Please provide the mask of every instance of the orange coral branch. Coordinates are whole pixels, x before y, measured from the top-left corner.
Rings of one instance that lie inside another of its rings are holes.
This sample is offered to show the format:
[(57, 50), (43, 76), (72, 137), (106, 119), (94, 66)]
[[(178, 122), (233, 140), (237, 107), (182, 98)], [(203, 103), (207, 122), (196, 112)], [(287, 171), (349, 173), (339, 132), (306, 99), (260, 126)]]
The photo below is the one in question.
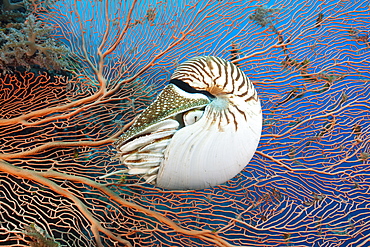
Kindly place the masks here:
[(55, 183), (48, 179), (46, 175), (42, 173), (29, 170), (22, 169), (14, 166), (9, 163), (0, 160), (0, 171), (4, 172), (11, 175), (28, 179), (35, 181), (46, 186), (55, 192), (68, 198), (74, 202), (74, 203), (88, 220), (90, 221), (92, 230), (98, 247), (102, 247), (103, 245), (100, 239), (99, 231), (120, 242), (125, 244), (127, 246), (131, 247), (131, 245), (128, 241), (121, 238), (103, 227), (100, 222), (96, 220), (86, 206), (74, 195), (66, 189), (64, 189)]
[(210, 230), (196, 231), (198, 230), (187, 230), (182, 228), (167, 218), (160, 214), (142, 207), (134, 203), (129, 202), (120, 197), (113, 191), (108, 188), (104, 185), (95, 182), (90, 179), (79, 176), (68, 175), (51, 170), (44, 172), (37, 172), (16, 167), (5, 161), (0, 161), (0, 171), (19, 177), (32, 180), (48, 187), (55, 192), (66, 197), (73, 201), (83, 214), (91, 223), (97, 246), (103, 246), (100, 239), (99, 232), (101, 232), (114, 239), (128, 246), (131, 246), (130, 242), (121, 238), (104, 228), (92, 215), (86, 206), (74, 195), (66, 189), (64, 189), (57, 184), (48, 179), (49, 178), (61, 179), (85, 184), (94, 188), (106, 194), (110, 199), (115, 201), (121, 205), (130, 208), (132, 208), (155, 218), (161, 222), (167, 225), (175, 231), (187, 235), (196, 237), (211, 242), (220, 247), (232, 247), (233, 245), (229, 244)]

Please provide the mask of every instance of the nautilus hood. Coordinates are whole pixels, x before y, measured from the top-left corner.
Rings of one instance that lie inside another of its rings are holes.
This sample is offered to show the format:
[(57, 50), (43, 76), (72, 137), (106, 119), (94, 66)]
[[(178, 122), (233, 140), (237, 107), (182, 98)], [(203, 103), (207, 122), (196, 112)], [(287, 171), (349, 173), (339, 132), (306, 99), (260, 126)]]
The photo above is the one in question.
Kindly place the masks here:
[(155, 101), (144, 110), (142, 114), (140, 114), (131, 127), (124, 133), (120, 137), (115, 143), (116, 146), (121, 146), (133, 138), (152, 132), (161, 126), (164, 120), (174, 118), (183, 112), (198, 108), (202, 108), (211, 102), (208, 97), (201, 93), (197, 94), (193, 93), (189, 93), (181, 89), (173, 83), (169, 83), (157, 97)]

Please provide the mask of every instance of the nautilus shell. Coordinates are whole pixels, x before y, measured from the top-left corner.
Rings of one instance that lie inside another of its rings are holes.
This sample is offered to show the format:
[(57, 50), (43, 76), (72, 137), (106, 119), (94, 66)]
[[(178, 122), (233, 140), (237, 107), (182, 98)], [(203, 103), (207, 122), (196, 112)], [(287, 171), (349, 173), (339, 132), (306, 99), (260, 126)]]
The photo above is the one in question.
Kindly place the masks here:
[(172, 76), (169, 84), (163, 90), (152, 104), (139, 115), (133, 124), (115, 143), (119, 160), (127, 168), (107, 175), (104, 177), (119, 173), (137, 174), (142, 180), (162, 188), (175, 190), (198, 189), (208, 188), (224, 183), (239, 173), (249, 162), (254, 154), (260, 139), (262, 124), (262, 113), (259, 99), (252, 83), (238, 67), (231, 63), (218, 57), (206, 56), (193, 58), (179, 65)]

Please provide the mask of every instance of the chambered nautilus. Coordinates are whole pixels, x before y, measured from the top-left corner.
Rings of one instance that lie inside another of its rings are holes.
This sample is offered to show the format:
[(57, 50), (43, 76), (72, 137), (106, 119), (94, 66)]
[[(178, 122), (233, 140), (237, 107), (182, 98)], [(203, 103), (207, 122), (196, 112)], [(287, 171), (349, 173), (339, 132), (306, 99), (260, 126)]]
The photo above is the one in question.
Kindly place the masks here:
[(107, 177), (118, 173), (135, 174), (147, 182), (162, 188), (178, 190), (209, 188), (223, 183), (235, 176), (248, 164), (254, 154), (259, 142), (262, 126), (262, 113), (259, 99), (252, 83), (238, 67), (230, 62), (217, 57), (209, 56), (199, 56), (191, 59), (179, 65), (172, 76), (170, 82), (158, 96), (154, 102), (139, 115), (129, 129), (125, 131), (115, 143), (119, 160), (127, 168), (102, 176)]

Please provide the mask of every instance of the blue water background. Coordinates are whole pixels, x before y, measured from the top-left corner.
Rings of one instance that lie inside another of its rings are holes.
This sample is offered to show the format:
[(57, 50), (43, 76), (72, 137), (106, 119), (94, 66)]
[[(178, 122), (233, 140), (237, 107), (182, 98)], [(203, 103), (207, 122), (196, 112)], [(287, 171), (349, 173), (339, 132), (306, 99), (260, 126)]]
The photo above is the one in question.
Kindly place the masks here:
[[(369, 86), (370, 72), (365, 68), (369, 65), (370, 53), (367, 45), (350, 38), (348, 29), (341, 30), (341, 25), (359, 29), (361, 35), (369, 34), (369, 3), (365, 1), (328, 1), (325, 5), (320, 1), (305, 1), (235, 2), (234, 14), (216, 24), (205, 21), (197, 23), (207, 12), (196, 12), (204, 9), (217, 9), (221, 1), (214, 1), (206, 6), (207, 2), (177, 1), (141, 1), (139, 8), (134, 8), (132, 20), (139, 20), (151, 6), (155, 8), (157, 14), (154, 22), (135, 26), (129, 30), (113, 54), (108, 55), (104, 75), (109, 81), (108, 88), (112, 88), (121, 80), (133, 76), (156, 55), (175, 41), (172, 36), (181, 37), (181, 31), (195, 28), (189, 38), (157, 60), (155, 65), (141, 75), (140, 80), (149, 85), (165, 85), (177, 64), (197, 55), (214, 55), (230, 59), (230, 45), (236, 41), (241, 49), (239, 57), (251, 57), (239, 63), (242, 69), (254, 83), (261, 99), (265, 123), (263, 134), (278, 134), (288, 130), (292, 121), (300, 122), (308, 118), (307, 111), (312, 116), (318, 116), (329, 107), (331, 112), (337, 110), (348, 102), (336, 104), (345, 93), (351, 101), (362, 100), (370, 93)], [(234, 244), (249, 245), (252, 238), (264, 240), (280, 238), (282, 242), (291, 238), (298, 242), (309, 238), (312, 243), (303, 246), (334, 246), (336, 242), (343, 241), (343, 246), (363, 239), (360, 234), (350, 234), (349, 221), (355, 229), (369, 235), (370, 231), (361, 227), (368, 226), (369, 209), (367, 203), (369, 195), (365, 192), (369, 185), (369, 174), (356, 173), (369, 164), (359, 160), (358, 155), (354, 155), (335, 168), (332, 175), (322, 174), (314, 171), (325, 171), (325, 166), (340, 161), (324, 150), (327, 146), (313, 141), (326, 123), (332, 119), (328, 117), (306, 123), (285, 138), (262, 138), (258, 151), (277, 155), (282, 159), (288, 159), (292, 151), (297, 153), (308, 146), (312, 149), (311, 156), (297, 157), (297, 162), (286, 161), (296, 172), (290, 171), (265, 158), (253, 159), (245, 171), (227, 184), (217, 188), (199, 191), (197, 197), (191, 192), (188, 202), (186, 193), (179, 193), (178, 205), (165, 199), (175, 197), (176, 193), (138, 188), (144, 196), (137, 202), (160, 211), (182, 212), (181, 217), (189, 217), (189, 227), (217, 230), (225, 225), (228, 218), (238, 218), (235, 224), (224, 236), (230, 240), (239, 238)], [(92, 1), (92, 5), (86, 1), (66, 2), (56, 7), (68, 16), (67, 21), (51, 18), (50, 23), (57, 23), (63, 27), (56, 35), (75, 53), (83, 56), (82, 43), (86, 45), (91, 62), (97, 66), (99, 60), (96, 50), (100, 43), (107, 24), (104, 19), (104, 1)], [(310, 73), (319, 73), (323, 71), (328, 75), (338, 75), (338, 70), (346, 74), (345, 81), (337, 80), (331, 87), (331, 94), (308, 92), (301, 98), (279, 105), (294, 87), (302, 90), (304, 80), (299, 71), (293, 72), (282, 68), (281, 64), (287, 56), (281, 47), (269, 48), (277, 42), (277, 37), (272, 32), (268, 35), (263, 34), (263, 28), (248, 18), (259, 5), (268, 8), (279, 8), (279, 14), (271, 19), (276, 28), (283, 31), (285, 39), (296, 39), (288, 49), (296, 51), (289, 54), (289, 58), (299, 61), (310, 60)], [(250, 198), (260, 199), (262, 195), (279, 188), (281, 195), (276, 210), (282, 211), (264, 223), (251, 221), (246, 210), (252, 206)], [(112, 32), (124, 26), (131, 1), (112, 1), (108, 12), (111, 19), (116, 19), (111, 26)], [(345, 114), (336, 117), (337, 123), (345, 123), (354, 119), (365, 130), (369, 130), (368, 103), (353, 109), (355, 117)], [(292, 228), (282, 222), (298, 222), (311, 214), (319, 229), (335, 226), (327, 238), (304, 225), (300, 228), (298, 223)], [(326, 137), (322, 142), (332, 143), (334, 152), (341, 152), (335, 144), (341, 138), (355, 138), (338, 129), (333, 139)], [(348, 175), (353, 175), (356, 183), (362, 184), (354, 194), (354, 185), (335, 183)], [(363, 13), (346, 16), (343, 23), (334, 21), (347, 13), (338, 11), (341, 7), (346, 10), (361, 9)], [(328, 18), (322, 27), (309, 29), (316, 24), (318, 13), (324, 13), (324, 18)], [(78, 18), (83, 19), (86, 40), (81, 40)], [(329, 214), (333, 211), (343, 211), (342, 218), (333, 219)], [(298, 205), (315, 201), (316, 205), (302, 206), (300, 215), (291, 213), (299, 211)], [(96, 75), (87, 67), (84, 72), (94, 81)], [(275, 246), (298, 246), (293, 243), (268, 243)], [(112, 44), (117, 36), (110, 35), (105, 48)], [(212, 211), (216, 212), (212, 218), (207, 210), (209, 203), (213, 204)], [(84, 14), (78, 17), (68, 11), (75, 9)], [(359, 152), (369, 152), (369, 145), (365, 145)], [(212, 29), (211, 35), (203, 36), (204, 30)], [(127, 71), (117, 80), (118, 71)], [(282, 230), (290, 234), (288, 238), (281, 235)], [(257, 224), (261, 226), (259, 231), (252, 228)], [(246, 13), (243, 7), (247, 5), (251, 6)], [(361, 120), (361, 111), (368, 116)], [(166, 243), (166, 236), (157, 237)], [(326, 38), (316, 43), (319, 36)], [(290, 151), (285, 147), (294, 144)], [(117, 61), (125, 65), (119, 68)], [(225, 13), (215, 11), (214, 15)], [(123, 115), (117, 115), (117, 121)], [(272, 153), (270, 147), (276, 147)], [(197, 220), (200, 225), (193, 225)], [(189, 4), (195, 8), (185, 7)], [(359, 221), (364, 217), (365, 223)], [(358, 68), (350, 67), (358, 64)], [(330, 190), (330, 185), (336, 189)]]

